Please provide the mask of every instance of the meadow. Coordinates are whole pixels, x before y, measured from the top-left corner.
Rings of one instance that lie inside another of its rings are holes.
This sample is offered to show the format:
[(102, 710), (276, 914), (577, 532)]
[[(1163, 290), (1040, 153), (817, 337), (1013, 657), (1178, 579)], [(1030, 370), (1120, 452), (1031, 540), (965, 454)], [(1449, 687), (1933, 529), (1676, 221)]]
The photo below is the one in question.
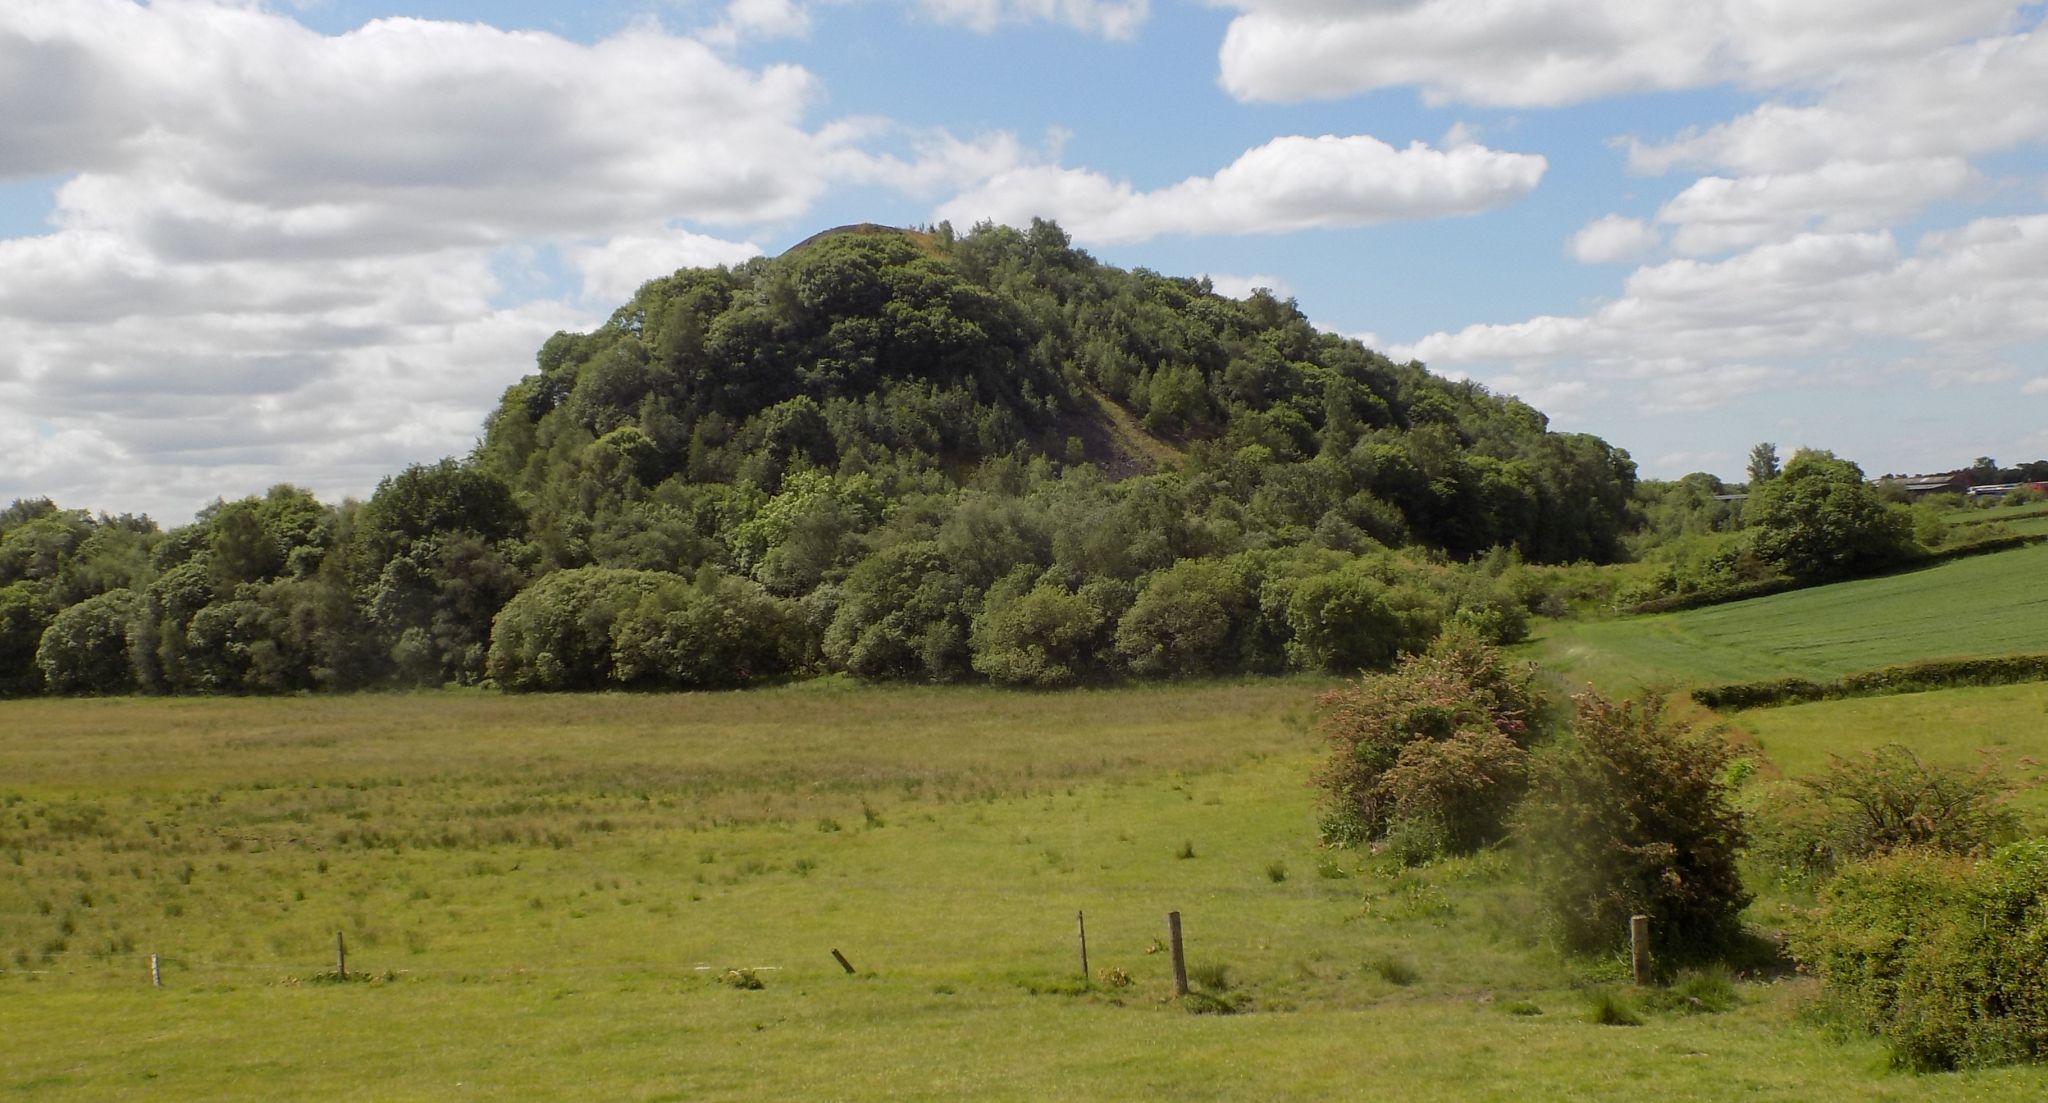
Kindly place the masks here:
[[(1314, 845), (1313, 699), (1330, 682), (1270, 681), (1038, 694), (962, 688), (858, 687), (832, 681), (736, 694), (527, 697), (458, 693), (295, 699), (0, 702), (0, 1088), (16, 1098), (621, 1099), (1641, 1099), (1988, 1099), (2037, 1097), (2044, 1075), (2025, 1068), (1928, 1077), (1889, 1072), (1875, 1042), (1836, 1036), (1812, 1017), (1810, 983), (1767, 971), (1734, 986), (1738, 1007), (1715, 1015), (1646, 1008), (1637, 1028), (1588, 1022), (1591, 993), (1626, 990), (1625, 962), (1564, 958), (1545, 944), (1511, 855), (1497, 851), (1417, 869)], [(1183, 913), (1195, 997), (1175, 1001), (1164, 944), (1167, 910)], [(1079, 969), (1076, 911), (1086, 911), (1091, 977)], [(334, 978), (334, 932), (346, 938), (351, 979)], [(1809, 737), (1764, 732), (1770, 754)], [(164, 988), (148, 986), (149, 953), (162, 955)]]

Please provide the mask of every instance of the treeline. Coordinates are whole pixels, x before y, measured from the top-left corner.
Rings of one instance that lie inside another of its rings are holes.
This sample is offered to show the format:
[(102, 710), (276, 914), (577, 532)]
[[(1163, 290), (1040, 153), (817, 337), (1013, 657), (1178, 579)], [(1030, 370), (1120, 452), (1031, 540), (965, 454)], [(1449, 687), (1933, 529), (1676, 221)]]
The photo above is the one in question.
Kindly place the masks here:
[(1264, 293), (1233, 301), (1198, 281), (1101, 266), (1043, 222), (1026, 232), (985, 226), (968, 235), (871, 230), (824, 235), (778, 258), (654, 279), (597, 331), (550, 339), (533, 373), (507, 390), (474, 454), (390, 476), (365, 503), (326, 504), (291, 486), (211, 508), (177, 530), (25, 500), (0, 513), (0, 692), (274, 692), (493, 681), (509, 689), (723, 686), (813, 672), (1050, 686), (1120, 678), (1383, 666), (1462, 619), (1496, 641), (1518, 637), (1536, 596), (1527, 563), (1610, 561), (1624, 554), (1635, 478), (1627, 455), (1590, 436), (1551, 433), (1536, 410), (1314, 330), (1291, 304)]

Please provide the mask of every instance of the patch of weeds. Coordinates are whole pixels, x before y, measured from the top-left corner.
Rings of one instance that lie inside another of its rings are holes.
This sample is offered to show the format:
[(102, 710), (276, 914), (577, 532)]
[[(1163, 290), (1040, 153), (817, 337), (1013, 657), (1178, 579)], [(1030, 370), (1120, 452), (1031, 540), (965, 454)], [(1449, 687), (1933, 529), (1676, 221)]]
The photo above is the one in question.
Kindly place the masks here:
[(1285, 882), (1288, 876), (1288, 870), (1284, 862), (1276, 860), (1266, 866), (1265, 873), (1269, 881), (1276, 884)]
[(1349, 878), (1350, 874), (1337, 859), (1333, 854), (1324, 854), (1318, 858), (1316, 869), (1318, 878), (1329, 880), (1340, 880)]
[(811, 872), (817, 868), (817, 863), (811, 859), (806, 857), (797, 859), (791, 866), (791, 872), (800, 877), (808, 877)]
[(1366, 962), (1366, 968), (1388, 983), (1400, 987), (1405, 987), (1415, 984), (1421, 976), (1414, 966), (1405, 960), (1392, 955), (1381, 955)]
[(1098, 980), (1106, 987), (1114, 989), (1128, 988), (1134, 984), (1134, 978), (1127, 970), (1119, 966), (1108, 966), (1098, 971)]
[(1244, 992), (1224, 993), (1213, 993), (1196, 989), (1181, 1000), (1182, 1006), (1191, 1014), (1209, 1014), (1226, 1015), (1242, 1013), (1251, 1009), (1251, 998)]
[(1185, 841), (1180, 848), (1176, 851), (1176, 858), (1182, 860), (1194, 859), (1197, 855), (1191, 840)]
[(836, 819), (829, 817), (822, 817), (817, 820), (816, 828), (819, 832), (828, 833), (838, 832), (842, 830), (841, 824)]
[(862, 807), (862, 812), (866, 827), (870, 829), (876, 829), (886, 826), (885, 821), (878, 811), (864, 803)]
[(1611, 989), (1599, 988), (1588, 992), (1586, 996), (1588, 1007), (1586, 1017), (1587, 1021), (1598, 1025), (1619, 1026), (1640, 1026), (1644, 1021), (1633, 1005), (1623, 996)]
[(1652, 1010), (1675, 1012), (1681, 1014), (1712, 1014), (1725, 1012), (1741, 1005), (1742, 1001), (1732, 976), (1725, 966), (1716, 965), (1700, 970), (1683, 970), (1668, 988), (1654, 990), (1645, 997), (1645, 1005)]
[(1527, 999), (1516, 999), (1500, 1004), (1500, 1009), (1503, 1013), (1520, 1017), (1540, 1016), (1543, 1012), (1542, 1008), (1532, 1001)]
[(1188, 968), (1188, 978), (1194, 986), (1213, 992), (1220, 993), (1230, 990), (1229, 970), (1227, 965), (1216, 963), (1203, 963)]
[(728, 969), (720, 978), (720, 982), (726, 986), (737, 990), (750, 991), (765, 989), (765, 983), (753, 968)]

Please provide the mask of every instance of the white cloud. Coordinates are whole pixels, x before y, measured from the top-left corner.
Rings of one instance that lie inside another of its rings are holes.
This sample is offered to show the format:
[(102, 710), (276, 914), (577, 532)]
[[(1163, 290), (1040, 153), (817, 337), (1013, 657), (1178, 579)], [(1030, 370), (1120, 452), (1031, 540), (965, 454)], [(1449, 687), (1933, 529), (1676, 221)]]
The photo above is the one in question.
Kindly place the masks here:
[[(740, 67), (705, 43), (642, 23), (593, 44), (472, 24), (389, 18), (331, 37), (243, 0), (15, 0), (0, 6), (0, 177), (61, 176), (50, 233), (0, 241), (0, 436), (19, 447), (0, 474), (0, 497), (43, 492), (92, 508), (153, 511), (174, 522), (217, 494), (243, 494), (288, 479), (327, 495), (363, 492), (404, 463), (468, 450), (503, 386), (531, 369), (533, 351), (552, 331), (591, 327), (643, 280), (685, 264), (737, 261), (759, 250), (684, 226), (761, 226), (800, 217), (829, 189), (849, 180), (931, 195), (1020, 160), (1014, 139), (913, 134), (903, 154), (872, 153), (869, 142), (901, 136), (880, 120), (809, 122), (821, 94), (811, 74), (793, 66)], [(501, 276), (517, 258), (555, 247), (581, 282), (582, 301), (551, 301), (576, 289), (508, 294)], [(728, 14), (758, 34), (792, 29), (797, 7), (740, 2)]]
[(1661, 232), (1644, 220), (1610, 214), (1587, 224), (1576, 233), (1568, 244), (1568, 252), (1581, 263), (1600, 264), (1638, 259), (1658, 247), (1662, 239)]
[(728, 0), (722, 19), (698, 35), (702, 40), (725, 47), (732, 47), (741, 41), (781, 38), (799, 38), (807, 36), (812, 25), (808, 8), (798, 0)]
[(2048, 376), (2040, 376), (2026, 382), (2021, 388), (2024, 394), (2048, 394)]
[(1932, 383), (1983, 383), (2011, 376), (2000, 360), (2004, 351), (2048, 337), (2048, 316), (2037, 308), (2048, 296), (2048, 215), (1981, 219), (1951, 233), (1926, 235), (1908, 255), (1887, 232), (1803, 234), (1713, 262), (1679, 259), (1639, 269), (1628, 278), (1621, 295), (1585, 315), (1540, 317), (1433, 334), (1391, 352), (1398, 358), (1413, 356), (1440, 368), (1502, 374), (1521, 381), (1578, 380), (1592, 385), (1584, 403), (1622, 411), (1637, 405), (1682, 409), (1718, 405), (1748, 391), (1788, 383), (1814, 370), (1814, 360), (1843, 361), (1867, 379), (1870, 364), (1899, 359), (1877, 350), (1935, 350), (1911, 359)]
[(1718, 167), (1749, 175), (1811, 172), (1831, 162), (1847, 160), (1869, 163), (1916, 162), (2006, 150), (2048, 138), (2048, 35), (2035, 31), (1952, 45), (1904, 63), (1852, 72), (1830, 85), (1816, 102), (1805, 104), (1767, 103), (1733, 121), (1659, 143), (1633, 142), (1629, 162), (1636, 171), (1658, 173), (1682, 166)]
[(1557, 106), (1620, 93), (1691, 88), (1730, 83), (1760, 88), (1827, 84), (1866, 65), (1917, 55), (1958, 41), (2011, 28), (2021, 5), (2005, 0), (1724, 0), (1222, 0), (1238, 10), (1221, 48), (1222, 85), (1244, 100), (1287, 101), (1339, 97), (1387, 87), (1417, 86), (1429, 100), (1512, 106)]
[(1944, 157), (1888, 163), (1834, 162), (1811, 171), (1731, 179), (1712, 175), (1698, 180), (1663, 206), (1657, 220), (1677, 227), (1671, 243), (1678, 252), (1697, 255), (1727, 251), (1780, 239), (1810, 228), (1831, 232), (1888, 226), (1933, 201), (1959, 195), (1979, 182), (1979, 175), (1962, 158)]
[(1212, 176), (1194, 178), (1148, 193), (1094, 171), (1047, 166), (1012, 169), (942, 206), (938, 216), (964, 226), (986, 219), (1020, 226), (1033, 217), (1053, 218), (1080, 240), (1103, 243), (1136, 242), (1167, 234), (1250, 234), (1368, 225), (1392, 220), (1443, 217), (1475, 213), (1516, 200), (1536, 187), (1548, 164), (1540, 155), (1499, 152), (1474, 144), (1441, 151), (1417, 143), (1399, 150), (1370, 136), (1281, 137), (1249, 151)]
[(1112, 39), (1131, 38), (1149, 18), (1150, 0), (918, 0), (918, 4), (931, 18), (943, 22), (963, 25), (985, 33), (1005, 24), (1042, 21), (1061, 24)]
[(568, 248), (567, 255), (582, 277), (582, 301), (593, 306), (610, 307), (628, 300), (647, 280), (687, 267), (708, 267), (737, 264), (761, 253), (752, 243), (735, 243), (671, 228), (645, 233), (617, 234), (601, 242)]

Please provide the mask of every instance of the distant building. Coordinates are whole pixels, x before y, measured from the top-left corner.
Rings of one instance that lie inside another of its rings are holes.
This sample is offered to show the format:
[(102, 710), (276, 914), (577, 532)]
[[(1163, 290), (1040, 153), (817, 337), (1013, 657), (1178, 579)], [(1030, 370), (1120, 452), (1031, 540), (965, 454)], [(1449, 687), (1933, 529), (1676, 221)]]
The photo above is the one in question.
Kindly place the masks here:
[(1879, 480), (1901, 486), (1911, 496), (1936, 493), (1968, 493), (1972, 489), (1969, 473), (1964, 469), (1941, 474), (1909, 476)]

